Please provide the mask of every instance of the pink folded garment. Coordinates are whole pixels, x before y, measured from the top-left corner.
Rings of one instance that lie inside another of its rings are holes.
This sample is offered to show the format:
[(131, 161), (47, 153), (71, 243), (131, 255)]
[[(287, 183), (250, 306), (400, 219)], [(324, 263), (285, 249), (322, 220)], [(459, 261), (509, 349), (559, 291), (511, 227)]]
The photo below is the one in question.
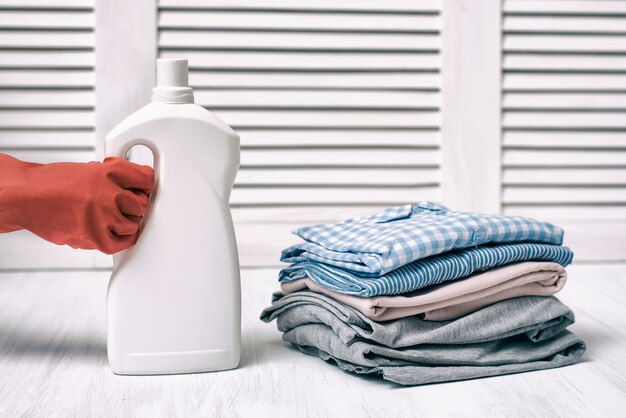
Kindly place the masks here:
[(475, 274), (466, 278), (397, 296), (382, 296), (370, 298), (361, 298), (336, 292), (322, 287), (308, 278), (288, 283), (281, 283), (282, 290), (287, 293), (307, 288), (316, 292), (325, 294), (358, 310), (373, 320), (384, 321), (420, 314), (425, 320), (440, 321), (454, 319), (499, 301), (522, 296), (546, 296), (555, 294), (564, 286), (567, 276), (565, 269), (560, 265), (552, 262), (522, 262), (501, 267)]

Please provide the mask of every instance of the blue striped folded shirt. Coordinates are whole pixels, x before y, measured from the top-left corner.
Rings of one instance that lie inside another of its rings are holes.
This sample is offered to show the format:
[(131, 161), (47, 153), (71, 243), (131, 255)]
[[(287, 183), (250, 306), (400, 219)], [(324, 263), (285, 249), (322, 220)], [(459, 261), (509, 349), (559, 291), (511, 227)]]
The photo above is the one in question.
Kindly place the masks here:
[(280, 261), (291, 262), (301, 258), (342, 268), (365, 277), (381, 276), (413, 261), (450, 251), (492, 243), (531, 242), (560, 245), (563, 238), (563, 230), (554, 225), (529, 218), (456, 212), (434, 203), (427, 202), (416, 205), (407, 205), (391, 208), (371, 216), (352, 219), (337, 224), (305, 226), (293, 232), (307, 241), (284, 249)]
[(556, 245), (529, 243), (488, 245), (450, 252), (415, 261), (380, 277), (363, 277), (342, 269), (321, 263), (313, 262), (303, 257), (294, 257), (295, 264), (280, 271), (279, 278), (280, 282), (290, 282), (305, 278), (309, 278), (319, 285), (334, 291), (360, 297), (370, 297), (382, 295), (395, 295), (413, 291), (429, 286), (465, 277), (477, 272), (513, 263), (525, 261), (550, 261), (565, 266), (572, 262), (573, 254), (569, 248)]

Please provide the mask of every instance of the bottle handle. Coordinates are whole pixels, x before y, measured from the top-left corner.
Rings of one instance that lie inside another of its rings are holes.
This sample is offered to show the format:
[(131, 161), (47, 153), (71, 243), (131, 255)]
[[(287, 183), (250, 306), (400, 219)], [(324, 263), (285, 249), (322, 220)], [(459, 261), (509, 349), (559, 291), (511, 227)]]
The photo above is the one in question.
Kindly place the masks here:
[[(160, 193), (159, 186), (162, 169), (161, 164), (161, 155), (157, 146), (150, 140), (143, 138), (137, 138), (126, 141), (115, 141), (107, 140), (105, 147), (105, 157), (115, 157), (124, 158), (128, 152), (133, 146), (142, 145), (146, 147), (152, 152), (153, 158), (153, 166), (155, 178), (154, 189), (150, 196), (147, 210), (141, 222), (138, 233), (137, 245), (141, 237), (143, 231), (149, 223), (150, 216), (153, 208), (156, 204)], [(117, 254), (122, 254), (126, 252), (125, 250)], [(114, 260), (117, 258), (115, 253)]]

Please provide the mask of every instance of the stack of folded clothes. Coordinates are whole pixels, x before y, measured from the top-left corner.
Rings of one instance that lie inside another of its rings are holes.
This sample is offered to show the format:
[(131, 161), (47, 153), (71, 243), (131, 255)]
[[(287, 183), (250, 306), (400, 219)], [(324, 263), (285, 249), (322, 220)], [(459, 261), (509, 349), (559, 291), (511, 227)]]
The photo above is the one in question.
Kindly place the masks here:
[(563, 231), (555, 225), (527, 218), (455, 212), (436, 204), (428, 202), (388, 209), (372, 216), (348, 220), (338, 224), (306, 226), (294, 232), (306, 241), (285, 249), (280, 260), (292, 264), (280, 272), (281, 292), (274, 293), (272, 306), (263, 311), (261, 319), (267, 322), (276, 319), (283, 338), (305, 353), (333, 361), (344, 370), (364, 374), (379, 373), (385, 379), (405, 385), (450, 381), (558, 367), (576, 362), (586, 350), (584, 342), (564, 328), (575, 322), (573, 312), (552, 295), (562, 288), (567, 278), (565, 268), (573, 258), (572, 251), (562, 245)]

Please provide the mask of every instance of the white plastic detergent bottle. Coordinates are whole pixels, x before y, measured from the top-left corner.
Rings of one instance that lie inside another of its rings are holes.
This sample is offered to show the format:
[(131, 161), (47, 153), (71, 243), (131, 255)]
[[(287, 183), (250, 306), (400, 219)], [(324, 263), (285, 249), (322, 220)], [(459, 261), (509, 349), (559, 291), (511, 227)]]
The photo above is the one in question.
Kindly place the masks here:
[(187, 59), (158, 59), (157, 64), (157, 84), (153, 91), (152, 102), (126, 118), (105, 137), (105, 152), (107, 156), (124, 157), (133, 145), (143, 145), (152, 150), (156, 184), (135, 246), (114, 255), (114, 268), (108, 287), (107, 306), (108, 357), (113, 373), (125, 375), (170, 374), (216, 371), (236, 368), (240, 358), (240, 273), (236, 242), (229, 204), (229, 197), (240, 162), (240, 139), (230, 127), (204, 108), (194, 103), (193, 91), (188, 85)]

